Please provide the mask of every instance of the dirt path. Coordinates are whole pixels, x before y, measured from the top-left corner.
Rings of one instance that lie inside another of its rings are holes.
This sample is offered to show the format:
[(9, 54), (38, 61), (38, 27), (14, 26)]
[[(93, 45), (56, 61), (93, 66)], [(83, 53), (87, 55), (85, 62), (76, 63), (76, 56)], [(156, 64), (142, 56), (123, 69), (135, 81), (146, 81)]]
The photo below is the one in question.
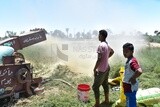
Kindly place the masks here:
[(160, 47), (160, 43), (149, 43), (149, 46), (152, 47)]

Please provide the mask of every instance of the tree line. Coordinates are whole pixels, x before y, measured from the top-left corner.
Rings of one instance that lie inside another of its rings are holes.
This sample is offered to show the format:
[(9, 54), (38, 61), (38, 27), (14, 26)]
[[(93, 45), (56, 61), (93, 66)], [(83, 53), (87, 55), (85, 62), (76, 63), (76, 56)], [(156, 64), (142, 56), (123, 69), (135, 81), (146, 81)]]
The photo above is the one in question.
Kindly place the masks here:
[[(97, 37), (98, 33), (98, 32), (99, 31), (95, 30), (90, 31), (92, 30), (85, 32), (85, 30), (81, 32), (80, 31), (72, 33), (69, 32), (69, 28), (66, 28), (65, 31), (66, 32), (64, 32), (60, 30), (56, 29), (52, 31), (47, 31), (47, 34), (53, 37), (56, 37), (64, 39), (79, 39), (77, 40), (82, 39), (89, 39)], [(17, 32), (11, 31), (6, 31), (4, 37), (0, 37), (0, 40), (4, 40), (4, 39), (12, 37), (12, 36), (16, 36), (17, 34)], [(22, 31), (18, 34), (22, 34), (26, 32), (25, 31)]]
[(154, 35), (150, 35), (147, 33), (144, 34), (145, 38), (146, 36), (147, 41), (152, 42), (160, 43), (160, 31), (156, 30), (154, 31)]
[[(95, 38), (97, 39), (98, 34), (98, 30), (92, 30), (85, 32), (85, 30), (80, 32), (80, 31), (72, 33), (71, 33), (69, 28), (66, 28), (65, 31), (66, 32), (64, 32), (60, 30), (56, 29), (52, 31), (47, 31), (47, 34), (52, 37), (55, 37), (63, 39), (76, 40), (80, 40), (91, 39)], [(156, 30), (154, 31), (154, 35), (150, 35), (147, 33), (143, 34), (147, 41), (150, 42), (155, 42), (160, 43), (160, 31)], [(11, 31), (6, 31), (4, 37), (0, 37), (0, 40), (5, 40), (3, 39), (9, 38), (13, 36), (16, 36), (17, 34), (17, 32)], [(112, 35), (112, 31), (110, 29), (106, 29), (110, 35), (111, 33)], [(25, 31), (22, 31), (18, 34), (22, 34), (26, 32)], [(142, 33), (138, 31), (137, 33)]]

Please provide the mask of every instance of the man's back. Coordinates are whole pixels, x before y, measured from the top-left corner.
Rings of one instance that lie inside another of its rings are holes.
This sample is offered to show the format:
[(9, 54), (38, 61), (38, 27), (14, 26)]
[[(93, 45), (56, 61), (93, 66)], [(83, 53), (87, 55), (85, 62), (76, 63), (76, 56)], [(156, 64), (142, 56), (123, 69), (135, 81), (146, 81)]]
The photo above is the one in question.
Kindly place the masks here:
[(99, 46), (98, 45), (97, 53), (102, 55), (100, 56), (102, 57), (101, 60), (100, 65), (98, 67), (98, 71), (105, 72), (107, 69), (108, 65), (108, 61), (110, 50), (110, 48), (106, 42), (101, 42)]

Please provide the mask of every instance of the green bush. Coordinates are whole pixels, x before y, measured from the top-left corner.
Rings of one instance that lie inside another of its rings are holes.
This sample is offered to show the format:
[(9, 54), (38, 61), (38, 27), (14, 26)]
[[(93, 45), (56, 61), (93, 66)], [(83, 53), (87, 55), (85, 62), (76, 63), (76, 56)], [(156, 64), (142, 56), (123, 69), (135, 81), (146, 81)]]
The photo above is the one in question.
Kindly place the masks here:
[(144, 36), (148, 42), (155, 42), (160, 43), (160, 35), (151, 35), (145, 34)]

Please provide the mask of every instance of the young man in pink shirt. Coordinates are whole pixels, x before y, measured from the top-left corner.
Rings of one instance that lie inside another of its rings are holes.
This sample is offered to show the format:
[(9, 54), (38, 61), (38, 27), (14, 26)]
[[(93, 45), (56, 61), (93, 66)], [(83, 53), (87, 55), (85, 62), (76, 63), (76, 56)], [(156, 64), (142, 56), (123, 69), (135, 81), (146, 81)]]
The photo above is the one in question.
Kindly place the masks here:
[(99, 41), (101, 42), (99, 46), (98, 47), (97, 51), (98, 55), (98, 58), (93, 71), (94, 71), (94, 82), (92, 88), (94, 92), (95, 98), (95, 103), (94, 107), (99, 107), (100, 103), (100, 93), (99, 88), (102, 84), (104, 90), (105, 98), (104, 104), (105, 103), (109, 104), (109, 95), (108, 78), (110, 68), (108, 62), (109, 57), (111, 57), (112, 56), (114, 52), (112, 48), (110, 47), (106, 41), (107, 36), (108, 34), (106, 30), (100, 30), (99, 33)]

